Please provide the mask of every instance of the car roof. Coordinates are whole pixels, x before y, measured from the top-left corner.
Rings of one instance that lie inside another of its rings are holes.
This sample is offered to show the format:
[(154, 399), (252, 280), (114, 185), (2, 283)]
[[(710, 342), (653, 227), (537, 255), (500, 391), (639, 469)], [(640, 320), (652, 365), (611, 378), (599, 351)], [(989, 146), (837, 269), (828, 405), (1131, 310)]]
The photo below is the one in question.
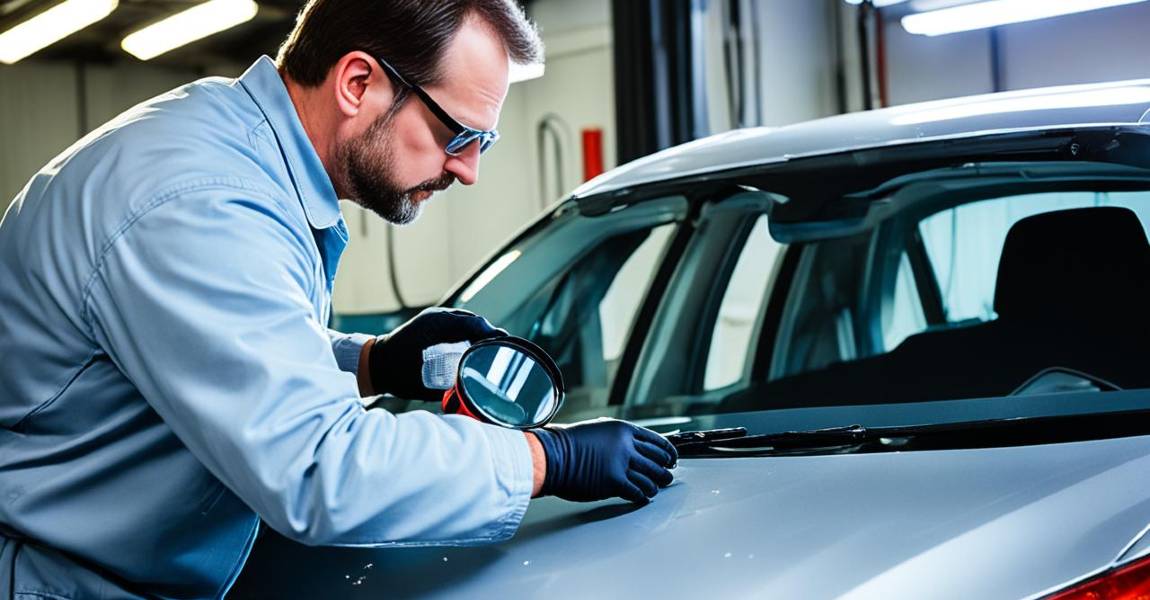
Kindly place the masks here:
[(1150, 79), (1044, 88), (933, 101), (842, 115), (776, 128), (759, 127), (734, 130), (683, 144), (628, 163), (588, 181), (573, 192), (572, 197), (581, 198), (674, 178), (700, 175), (734, 168), (755, 166), (847, 151), (993, 134), (1087, 126), (1150, 125)]

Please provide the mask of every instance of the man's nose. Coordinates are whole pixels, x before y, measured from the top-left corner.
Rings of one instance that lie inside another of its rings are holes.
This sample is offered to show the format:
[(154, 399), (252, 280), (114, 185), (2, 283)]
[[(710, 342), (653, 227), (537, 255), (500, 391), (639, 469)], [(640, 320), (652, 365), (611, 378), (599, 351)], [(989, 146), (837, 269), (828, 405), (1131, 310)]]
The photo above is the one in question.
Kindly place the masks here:
[(444, 170), (453, 175), (462, 185), (472, 185), (478, 181), (480, 155), (479, 144), (477, 140), (469, 144), (456, 156), (449, 156), (444, 166)]

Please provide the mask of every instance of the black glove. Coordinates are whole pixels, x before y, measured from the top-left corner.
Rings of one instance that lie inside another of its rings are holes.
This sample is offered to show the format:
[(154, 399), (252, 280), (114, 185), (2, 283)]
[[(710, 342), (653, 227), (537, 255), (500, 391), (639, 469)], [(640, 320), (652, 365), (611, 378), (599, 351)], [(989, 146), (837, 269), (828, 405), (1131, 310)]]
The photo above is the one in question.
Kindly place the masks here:
[(541, 493), (575, 501), (594, 501), (618, 496), (636, 503), (645, 504), (658, 493), (658, 487), (667, 487), (674, 478), (669, 470), (677, 461), (677, 451), (669, 441), (653, 431), (614, 419), (603, 419), (575, 424), (567, 427), (549, 427), (532, 431), (540, 441), (546, 456), (546, 473)]
[(423, 311), (390, 333), (377, 338), (369, 353), (368, 362), (372, 386), (377, 394), (389, 393), (404, 399), (415, 399), (429, 401), (439, 401), (443, 395), (443, 390), (428, 389), (422, 384), (423, 349), (439, 344), (466, 341), (474, 343), (488, 338), (506, 336), (506, 331), (495, 327), (485, 319), (466, 310), (432, 307)]

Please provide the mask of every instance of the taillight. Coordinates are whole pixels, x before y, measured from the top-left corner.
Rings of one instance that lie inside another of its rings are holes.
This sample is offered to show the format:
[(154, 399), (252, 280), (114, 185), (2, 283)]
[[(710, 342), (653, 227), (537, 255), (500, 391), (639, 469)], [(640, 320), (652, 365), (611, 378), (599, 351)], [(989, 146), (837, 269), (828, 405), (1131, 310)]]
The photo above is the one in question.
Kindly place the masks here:
[(1144, 558), (1131, 564), (1109, 570), (1083, 581), (1078, 582), (1065, 589), (1044, 597), (1043, 600), (1150, 600), (1150, 558)]

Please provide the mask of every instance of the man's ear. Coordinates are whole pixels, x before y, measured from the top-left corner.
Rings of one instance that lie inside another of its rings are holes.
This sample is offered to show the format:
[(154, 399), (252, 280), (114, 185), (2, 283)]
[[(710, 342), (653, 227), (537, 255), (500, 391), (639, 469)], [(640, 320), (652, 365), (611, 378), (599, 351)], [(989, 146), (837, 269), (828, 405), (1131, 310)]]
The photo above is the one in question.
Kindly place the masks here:
[(375, 93), (384, 92), (389, 102), (393, 93), (391, 82), (378, 63), (369, 55), (360, 51), (353, 51), (343, 56), (332, 68), (332, 81), (333, 91), (338, 109), (347, 117), (355, 117), (368, 101), (369, 90)]

